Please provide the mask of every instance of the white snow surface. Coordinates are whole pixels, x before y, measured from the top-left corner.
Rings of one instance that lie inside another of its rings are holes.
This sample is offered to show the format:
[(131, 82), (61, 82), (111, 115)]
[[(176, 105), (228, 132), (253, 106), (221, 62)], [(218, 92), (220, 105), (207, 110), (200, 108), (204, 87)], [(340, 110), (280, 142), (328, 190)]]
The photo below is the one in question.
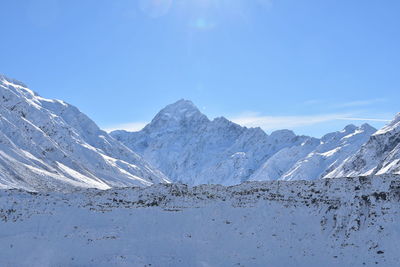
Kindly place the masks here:
[(289, 130), (276, 131), (269, 135), (259, 128), (250, 128), (242, 127), (222, 117), (211, 120), (201, 113), (191, 101), (181, 100), (162, 109), (144, 129), (138, 132), (117, 131), (111, 132), (112, 136), (139, 154), (164, 173), (173, 181), (194, 185), (203, 184), (215, 184), (232, 185), (247, 181), (316, 179), (323, 178), (328, 171), (336, 167), (343, 161), (358, 150), (376, 130), (367, 124), (357, 127), (349, 124), (343, 131), (328, 134), (320, 139), (304, 136), (298, 136)]
[(341, 266), (345, 267), (372, 266), (398, 266), (400, 259), (400, 224), (400, 181), (398, 176), (369, 177), (328, 179), (313, 181), (291, 181), (249, 182), (236, 186), (206, 185), (191, 187), (179, 184), (161, 184), (143, 188), (130, 188), (103, 190), (91, 189), (81, 189), (71, 193), (31, 193), (21, 190), (0, 190), (0, 266), (201, 266), (272, 266), (276, 267)]
[(400, 113), (396, 115), (393, 121), (371, 136), (368, 141), (355, 153), (336, 168), (331, 171), (326, 177), (354, 177), (362, 175), (400, 174)]
[(19, 188), (34, 191), (50, 190), (63, 191), (77, 187), (107, 189), (115, 186), (150, 185), (154, 183), (168, 182), (166, 176), (145, 162), (142, 158), (98, 128), (96, 124), (75, 107), (62, 101), (46, 99), (38, 95), (29, 89), (22, 83), (0, 75), (0, 188)]

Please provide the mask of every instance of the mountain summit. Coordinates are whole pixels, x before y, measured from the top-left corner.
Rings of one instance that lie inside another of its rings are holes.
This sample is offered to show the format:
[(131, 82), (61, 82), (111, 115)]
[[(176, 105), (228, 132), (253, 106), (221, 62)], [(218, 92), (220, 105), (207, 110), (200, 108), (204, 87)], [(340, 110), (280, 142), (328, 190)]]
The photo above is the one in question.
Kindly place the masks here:
[(165, 129), (168, 130), (172, 130), (172, 128), (183, 127), (192, 128), (205, 123), (209, 122), (208, 118), (203, 114), (199, 110), (191, 101), (182, 99), (167, 106), (160, 111), (154, 118), (149, 125), (145, 126), (153, 131)]

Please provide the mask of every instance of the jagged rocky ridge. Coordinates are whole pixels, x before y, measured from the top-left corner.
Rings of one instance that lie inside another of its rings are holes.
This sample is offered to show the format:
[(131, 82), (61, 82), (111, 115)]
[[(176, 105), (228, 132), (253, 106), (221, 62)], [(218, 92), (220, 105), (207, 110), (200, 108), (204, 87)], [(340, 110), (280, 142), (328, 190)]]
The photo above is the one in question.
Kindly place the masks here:
[(331, 171), (326, 177), (343, 177), (345, 176), (354, 177), (362, 175), (377, 175), (390, 173), (395, 174), (400, 174), (400, 112), (393, 121), (371, 136), (367, 143), (362, 146), (360, 150), (345, 161), (337, 168)]
[(353, 125), (347, 126), (344, 130), (326, 135), (320, 139), (304, 136), (297, 136), (292, 131), (286, 130), (275, 131), (270, 136), (259, 128), (250, 128), (242, 127), (222, 117), (210, 120), (195, 107), (191, 101), (181, 100), (162, 109), (144, 129), (138, 132), (114, 131), (111, 135), (142, 156), (154, 166), (158, 168), (172, 180), (193, 185), (207, 183), (230, 185), (249, 180), (296, 180), (301, 179), (310, 180), (322, 178), (360, 148), (376, 130), (367, 124), (357, 127)]
[(304, 143), (300, 146), (295, 146), (283, 149), (274, 155), (263, 164), (250, 179), (255, 181), (266, 180), (274, 180), (275, 177), (280, 177), (279, 180), (309, 180), (325, 178), (330, 171), (335, 169), (345, 160), (350, 156), (357, 152), (359, 148), (363, 145), (376, 130), (376, 129), (367, 124), (364, 124), (359, 127), (352, 125), (348, 125), (341, 131), (331, 133), (327, 134), (320, 139)]
[(326, 179), (314, 181), (298, 181), (250, 182), (231, 187), (216, 185), (205, 185), (194, 187), (177, 184), (156, 185), (143, 188), (110, 189), (105, 191), (90, 189), (67, 194), (50, 193), (46, 194), (31, 193), (19, 190), (0, 190), (0, 235), (2, 236), (0, 266), (57, 266), (61, 265), (92, 266), (263, 266), (267, 263), (272, 266), (389, 266), (397, 266), (400, 259), (399, 251), (400, 189), (399, 177), (395, 176)]
[(115, 186), (150, 185), (154, 183), (167, 182), (167, 178), (162, 173), (145, 162), (142, 158), (98, 128), (96, 124), (75, 107), (62, 101), (46, 99), (41, 97), (29, 89), (22, 83), (0, 75), (0, 188), (20, 188), (28, 190), (50, 190), (63, 191), (78, 187), (91, 187), (105, 189)]

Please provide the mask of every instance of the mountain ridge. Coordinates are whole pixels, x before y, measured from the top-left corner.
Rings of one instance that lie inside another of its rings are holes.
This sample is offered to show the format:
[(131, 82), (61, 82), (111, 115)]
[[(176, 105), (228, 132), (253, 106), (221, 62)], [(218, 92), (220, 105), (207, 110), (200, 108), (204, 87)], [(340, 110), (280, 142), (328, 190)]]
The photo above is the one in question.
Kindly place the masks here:
[(0, 144), (1, 148), (0, 157), (0, 188), (20, 188), (28, 190), (70, 190), (75, 187), (92, 187), (106, 189), (114, 186), (149, 185), (155, 182), (168, 182), (167, 178), (160, 172), (152, 167), (139, 156), (101, 130), (95, 123), (73, 106), (63, 101), (43, 98), (20, 82), (1, 75), (0, 80)]
[(290, 180), (311, 180), (327, 178), (350, 177), (400, 173), (400, 112), (393, 121), (378, 131), (368, 124), (357, 126), (350, 124), (340, 131), (329, 133), (320, 138), (296, 135), (292, 130), (277, 130), (268, 135), (260, 128), (247, 128), (233, 122), (224, 117), (218, 117), (211, 120), (198, 109), (191, 100), (181, 99), (160, 110), (152, 120), (141, 131), (131, 132), (120, 130), (107, 133), (103, 131), (88, 117), (77, 108), (63, 101), (43, 98), (21, 82), (0, 74), (0, 188), (20, 188), (28, 190), (71, 190), (76, 187), (93, 187), (103, 189), (133, 185), (146, 186), (156, 183), (181, 182), (191, 185), (206, 184), (236, 185), (246, 181)]
[(350, 157), (337, 168), (331, 171), (326, 177), (332, 178), (342, 176), (346, 176), (353, 177), (363, 175), (377, 175), (389, 173), (400, 174), (400, 113), (398, 113), (392, 121), (372, 135), (366, 143), (361, 147), (359, 151)]
[[(251, 128), (243, 127), (223, 117), (218, 117), (212, 120), (208, 119), (191, 101), (182, 99), (172, 104), (168, 105), (155, 115), (151, 122), (140, 131), (135, 132), (121, 131), (112, 131), (110, 135), (141, 155), (152, 164), (165, 173), (171, 180), (190, 184), (213, 183), (220, 183), (226, 185), (237, 184), (247, 180), (279, 180), (314, 179), (323, 178), (328, 171), (336, 167), (340, 162), (359, 149), (377, 129), (365, 123), (359, 127), (352, 125), (348, 125), (341, 131), (327, 134), (320, 139), (307, 136), (297, 136), (293, 131), (285, 129), (275, 131), (268, 135), (260, 128)], [(307, 168), (298, 166), (302, 160), (304, 165), (309, 164)], [(309, 163), (311, 158), (315, 163)]]

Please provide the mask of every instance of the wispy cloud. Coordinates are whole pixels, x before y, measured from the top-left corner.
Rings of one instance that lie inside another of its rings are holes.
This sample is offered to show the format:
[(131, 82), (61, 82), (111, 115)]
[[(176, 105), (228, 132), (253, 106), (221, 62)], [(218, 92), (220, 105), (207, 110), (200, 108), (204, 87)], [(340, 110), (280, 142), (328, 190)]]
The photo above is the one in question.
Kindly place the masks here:
[(334, 120), (339, 117), (345, 117), (350, 115), (348, 114), (326, 114), (322, 115), (302, 116), (263, 116), (258, 113), (253, 112), (249, 112), (238, 116), (230, 118), (234, 122), (241, 125), (249, 127), (260, 127), (266, 130), (285, 129), (283, 128), (291, 129), (306, 126), (312, 125), (320, 123)]
[(385, 102), (388, 100), (384, 98), (375, 98), (373, 99), (362, 99), (356, 100), (337, 103), (333, 103), (329, 101), (318, 99), (311, 99), (303, 102), (303, 105), (309, 106), (310, 105), (324, 105), (325, 107), (338, 108), (354, 108), (358, 107), (369, 106)]
[(130, 123), (125, 123), (114, 125), (109, 127), (105, 127), (103, 130), (107, 131), (105, 132), (110, 132), (116, 130), (123, 130), (135, 132), (135, 131), (139, 131), (144, 128), (147, 124), (146, 122), (132, 122)]
[(387, 119), (371, 118), (362, 118), (348, 117), (344, 117), (342, 118), (337, 118), (337, 120), (341, 120), (356, 121), (367, 121), (384, 122), (388, 122), (392, 121)]
[(387, 122), (391, 120), (376, 118), (363, 118), (353, 117), (354, 115), (347, 113), (342, 113), (322, 114), (302, 116), (263, 116), (258, 113), (253, 112), (249, 112), (229, 119), (238, 124), (249, 127), (260, 127), (265, 130), (288, 129), (293, 129), (301, 127), (314, 125), (322, 123), (327, 122), (338, 120), (357, 121), (364, 121)]
[(357, 107), (373, 105), (379, 103), (385, 102), (387, 100), (383, 98), (375, 98), (377, 99), (359, 100), (353, 101), (341, 103), (335, 104), (334, 107), (343, 108), (353, 107)]

